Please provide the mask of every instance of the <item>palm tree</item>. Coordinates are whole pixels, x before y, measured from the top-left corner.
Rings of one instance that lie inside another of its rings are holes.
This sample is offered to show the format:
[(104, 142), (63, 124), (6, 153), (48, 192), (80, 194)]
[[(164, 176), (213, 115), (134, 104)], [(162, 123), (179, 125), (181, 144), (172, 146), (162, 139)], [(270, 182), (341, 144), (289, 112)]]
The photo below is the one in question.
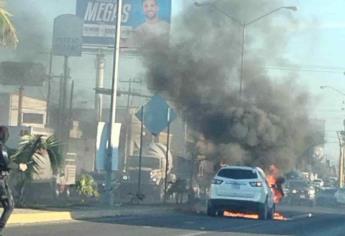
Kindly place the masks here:
[(10, 20), (11, 14), (5, 10), (5, 4), (4, 0), (0, 0), (0, 47), (16, 47), (18, 42), (18, 38), (17, 37), (15, 28)]
[(32, 181), (35, 174), (38, 175), (44, 163), (47, 163), (46, 159), (49, 159), (50, 166), (54, 176), (60, 171), (63, 163), (63, 156), (60, 152), (60, 144), (55, 137), (56, 136), (51, 136), (46, 139), (41, 135), (26, 135), (23, 136), (17, 152), (11, 156), (11, 160), (16, 163), (26, 163), (28, 167), (27, 171), (23, 172), (16, 172), (16, 189), (19, 195), (19, 204), (23, 204), (24, 198), (24, 192), (26, 184)]

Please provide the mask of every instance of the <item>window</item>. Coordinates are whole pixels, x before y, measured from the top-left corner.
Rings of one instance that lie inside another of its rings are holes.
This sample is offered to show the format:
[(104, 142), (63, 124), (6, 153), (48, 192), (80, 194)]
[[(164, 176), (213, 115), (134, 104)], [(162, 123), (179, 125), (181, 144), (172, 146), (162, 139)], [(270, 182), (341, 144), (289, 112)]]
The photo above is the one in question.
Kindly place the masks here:
[(219, 171), (218, 176), (221, 177), (229, 178), (234, 179), (254, 179), (258, 178), (258, 176), (256, 172), (252, 170), (236, 169), (223, 169)]
[(43, 114), (33, 113), (23, 113), (23, 123), (38, 124), (44, 124), (44, 118)]

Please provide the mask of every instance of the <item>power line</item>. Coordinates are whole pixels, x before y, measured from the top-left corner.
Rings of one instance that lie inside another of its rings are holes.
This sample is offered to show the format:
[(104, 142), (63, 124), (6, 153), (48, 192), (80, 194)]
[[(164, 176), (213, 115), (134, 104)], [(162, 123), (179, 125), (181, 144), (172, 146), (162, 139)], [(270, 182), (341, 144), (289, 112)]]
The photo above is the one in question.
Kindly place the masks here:
[(323, 73), (328, 73), (337, 74), (344, 73), (344, 71), (326, 70), (319, 69), (321, 70), (315, 69), (307, 69), (299, 68), (277, 67), (266, 66), (265, 69), (271, 70), (286, 71), (302, 72), (306, 72)]
[(264, 68), (272, 70), (289, 71), (307, 72), (326, 73), (336, 73), (336, 74), (340, 73), (344, 74), (345, 68), (345, 67), (336, 66), (318, 65), (311, 65), (303, 64), (300, 64), (296, 65), (269, 65), (264, 67)]
[(336, 66), (322, 65), (317, 65), (299, 64), (293, 64), (289, 65), (271, 65), (269, 66), (276, 67), (280, 67), (297, 68), (304, 68), (315, 69), (319, 69), (334, 70), (345, 71), (345, 67)]

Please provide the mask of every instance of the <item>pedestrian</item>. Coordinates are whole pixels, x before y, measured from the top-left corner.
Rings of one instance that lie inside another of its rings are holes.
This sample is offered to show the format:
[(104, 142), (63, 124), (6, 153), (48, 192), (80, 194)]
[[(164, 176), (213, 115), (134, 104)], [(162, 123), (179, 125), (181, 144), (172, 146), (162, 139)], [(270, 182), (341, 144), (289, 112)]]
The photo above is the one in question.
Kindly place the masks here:
[(0, 126), (0, 201), (3, 208), (3, 212), (0, 219), (0, 235), (2, 235), (2, 232), (14, 208), (14, 202), (12, 194), (10, 189), (8, 185), (8, 181), (9, 175), (10, 170), (15, 169), (19, 170), (23, 172), (27, 170), (27, 164), (23, 163), (18, 164), (11, 161), (8, 155), (7, 150), (5, 144), (9, 137), (9, 129), (5, 126)]

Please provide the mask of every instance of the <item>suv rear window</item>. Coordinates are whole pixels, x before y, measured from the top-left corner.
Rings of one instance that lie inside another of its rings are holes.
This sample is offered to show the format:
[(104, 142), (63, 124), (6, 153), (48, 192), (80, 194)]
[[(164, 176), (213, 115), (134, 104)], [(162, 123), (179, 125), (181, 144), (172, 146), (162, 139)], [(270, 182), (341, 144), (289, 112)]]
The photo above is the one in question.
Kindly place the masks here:
[(219, 171), (218, 176), (221, 177), (235, 179), (254, 179), (258, 178), (258, 177), (257, 173), (251, 170), (235, 169), (223, 169)]

